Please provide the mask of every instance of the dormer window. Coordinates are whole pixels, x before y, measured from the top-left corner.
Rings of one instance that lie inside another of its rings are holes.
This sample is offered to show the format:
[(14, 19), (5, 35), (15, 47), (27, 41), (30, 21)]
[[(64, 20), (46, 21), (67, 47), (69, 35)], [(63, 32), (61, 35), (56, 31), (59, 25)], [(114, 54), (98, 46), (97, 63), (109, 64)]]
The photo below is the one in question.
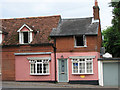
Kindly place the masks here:
[(75, 47), (86, 47), (86, 39), (85, 35), (80, 35), (78, 36), (74, 36), (75, 42)]
[(32, 42), (32, 34), (33, 30), (25, 24), (16, 32), (19, 32), (19, 43), (22, 44), (28, 44)]

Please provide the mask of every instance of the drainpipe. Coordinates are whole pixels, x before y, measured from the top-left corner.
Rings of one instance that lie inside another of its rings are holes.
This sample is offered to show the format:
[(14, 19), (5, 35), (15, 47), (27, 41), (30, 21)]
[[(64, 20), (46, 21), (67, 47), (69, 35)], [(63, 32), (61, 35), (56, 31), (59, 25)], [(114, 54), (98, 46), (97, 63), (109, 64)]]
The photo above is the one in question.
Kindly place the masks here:
[(57, 77), (56, 64), (56, 36), (54, 39), (54, 45), (53, 46), (54, 50), (54, 54), (55, 66), (55, 84), (57, 81)]

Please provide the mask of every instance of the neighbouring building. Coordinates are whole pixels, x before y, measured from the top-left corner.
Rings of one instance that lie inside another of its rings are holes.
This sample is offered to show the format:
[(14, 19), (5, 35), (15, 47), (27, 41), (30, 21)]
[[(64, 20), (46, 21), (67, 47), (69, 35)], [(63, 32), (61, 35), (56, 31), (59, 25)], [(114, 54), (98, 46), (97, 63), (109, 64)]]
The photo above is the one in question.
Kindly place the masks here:
[(101, 28), (99, 14), (99, 7), (97, 1), (95, 0), (95, 5), (93, 8), (93, 13), (94, 17), (81, 18), (63, 19), (58, 15), (54, 16), (36, 17), (27, 18), (5, 19), (1, 19), (3, 24), (2, 23), (2, 28), (3, 28), (0, 34), (1, 35), (2, 35), (1, 43), (2, 49), (2, 80), (28, 81), (48, 81), (52, 82), (56, 81), (59, 82), (80, 83), (98, 84), (99, 79), (98, 72), (98, 63), (97, 59), (100, 58), (100, 51), (102, 39), (101, 36)]

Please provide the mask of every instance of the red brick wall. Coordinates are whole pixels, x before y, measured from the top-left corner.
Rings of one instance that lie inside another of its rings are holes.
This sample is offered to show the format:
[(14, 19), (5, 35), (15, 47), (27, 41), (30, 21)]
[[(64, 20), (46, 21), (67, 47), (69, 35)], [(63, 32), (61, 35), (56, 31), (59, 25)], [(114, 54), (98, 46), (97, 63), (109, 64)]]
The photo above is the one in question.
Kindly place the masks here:
[(102, 45), (102, 38), (101, 29), (101, 25), (99, 21), (98, 35), (97, 38), (97, 47), (98, 47), (97, 51), (100, 52), (100, 49)]
[(98, 47), (98, 45), (97, 40), (98, 42), (97, 36), (86, 36), (87, 46), (88, 47), (84, 47), (76, 48), (74, 46), (74, 37), (70, 36), (72, 37), (60, 37), (56, 39), (56, 42), (57, 52), (88, 52), (97, 51)]
[(14, 53), (30, 52), (52, 52), (53, 50), (52, 46), (40, 46), (38, 47), (39, 46), (35, 47), (31, 46), (33, 47), (29, 46), (21, 46), (19, 47), (3, 47), (2, 50), (2, 80), (15, 80), (15, 57)]

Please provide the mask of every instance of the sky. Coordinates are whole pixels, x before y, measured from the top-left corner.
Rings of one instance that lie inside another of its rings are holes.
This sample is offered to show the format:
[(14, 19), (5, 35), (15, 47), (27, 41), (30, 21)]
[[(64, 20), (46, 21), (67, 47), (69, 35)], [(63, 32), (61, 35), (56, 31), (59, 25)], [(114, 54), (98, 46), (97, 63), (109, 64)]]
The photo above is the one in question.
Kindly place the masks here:
[[(0, 18), (16, 18), (29, 17), (46, 16), (57, 15), (61, 15), (62, 18), (78, 18), (93, 17), (93, 12), (94, 0), (0, 0)], [(108, 6), (111, 0), (98, 0), (98, 4), (100, 8), (100, 12), (101, 24), (102, 30), (109, 26), (111, 26), (112, 14), (112, 8)]]

